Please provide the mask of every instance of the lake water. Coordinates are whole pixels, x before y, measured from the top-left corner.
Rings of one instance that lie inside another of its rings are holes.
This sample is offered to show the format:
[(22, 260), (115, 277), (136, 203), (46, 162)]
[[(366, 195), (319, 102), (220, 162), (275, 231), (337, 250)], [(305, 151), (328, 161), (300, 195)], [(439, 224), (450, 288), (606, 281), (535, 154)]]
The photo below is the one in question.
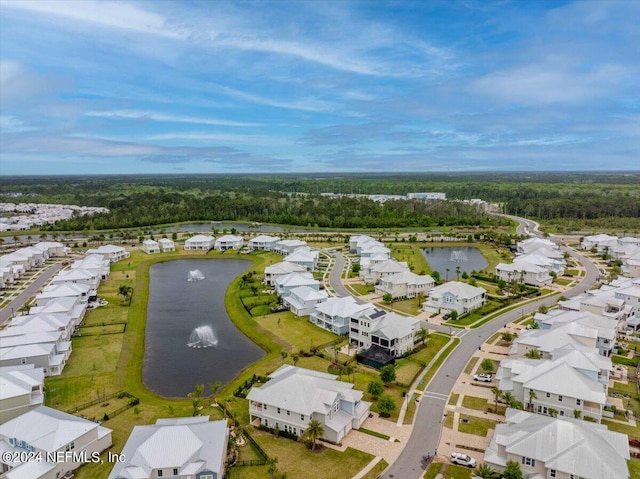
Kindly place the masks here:
[[(231, 281), (248, 268), (251, 262), (244, 260), (177, 260), (159, 263), (151, 266), (143, 370), (143, 381), (149, 389), (165, 397), (184, 397), (194, 389), (195, 384), (205, 384), (205, 395), (209, 390), (208, 384), (218, 380), (224, 385), (236, 377), (241, 370), (264, 356), (263, 350), (241, 333), (229, 319), (224, 304), (224, 294)], [(195, 328), (209, 325), (218, 343), (213, 347), (203, 348), (188, 347), (190, 336)], [(189, 271), (198, 269), (205, 277), (203, 281), (187, 282)]]
[[(456, 267), (460, 266), (460, 271), (470, 273), (474, 270), (478, 271), (482, 270), (488, 266), (488, 262), (476, 247), (437, 247), (423, 248), (422, 253), (431, 269), (439, 272), (442, 279), (449, 280), (456, 279)], [(446, 268), (450, 270), (448, 274)]]

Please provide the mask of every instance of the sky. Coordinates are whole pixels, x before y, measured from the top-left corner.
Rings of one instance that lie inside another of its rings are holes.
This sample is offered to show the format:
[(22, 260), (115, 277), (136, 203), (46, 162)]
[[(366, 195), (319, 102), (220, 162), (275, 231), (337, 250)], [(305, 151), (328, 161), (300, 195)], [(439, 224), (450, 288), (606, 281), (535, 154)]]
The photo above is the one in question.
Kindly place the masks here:
[(186, 1), (0, 0), (0, 175), (183, 173), (443, 172), (640, 170), (640, 0), (561, 1), (413, 0)]

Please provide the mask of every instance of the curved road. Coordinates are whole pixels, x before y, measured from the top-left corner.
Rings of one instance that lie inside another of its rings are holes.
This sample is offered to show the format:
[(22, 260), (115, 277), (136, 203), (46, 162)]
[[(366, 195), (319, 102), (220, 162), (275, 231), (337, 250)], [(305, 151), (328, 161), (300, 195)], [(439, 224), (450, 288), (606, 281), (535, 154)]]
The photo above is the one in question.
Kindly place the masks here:
[[(556, 303), (558, 297), (554, 296), (535, 301), (501, 315), (479, 328), (460, 331), (457, 335), (462, 340), (445, 361), (426, 389), (418, 405), (411, 435), (401, 454), (381, 477), (385, 479), (410, 479), (423, 477), (425, 466), (421, 458), (426, 454), (436, 451), (440, 438), (445, 407), (449, 394), (473, 353), (492, 335), (505, 325), (525, 315), (535, 311), (542, 305), (550, 306)], [(587, 258), (565, 247), (560, 248), (569, 252), (586, 267), (586, 273), (580, 284), (566, 291), (566, 296), (573, 296), (584, 292), (591, 288), (596, 281), (598, 270)], [(341, 283), (341, 275), (344, 265), (344, 257), (338, 253), (334, 253), (336, 262), (329, 278), (332, 287), (338, 295), (343, 296), (350, 294)], [(519, 234), (530, 234), (539, 235), (537, 223), (526, 219), (508, 216), (520, 223), (518, 227)], [(442, 329), (429, 324), (424, 324), (431, 329)]]

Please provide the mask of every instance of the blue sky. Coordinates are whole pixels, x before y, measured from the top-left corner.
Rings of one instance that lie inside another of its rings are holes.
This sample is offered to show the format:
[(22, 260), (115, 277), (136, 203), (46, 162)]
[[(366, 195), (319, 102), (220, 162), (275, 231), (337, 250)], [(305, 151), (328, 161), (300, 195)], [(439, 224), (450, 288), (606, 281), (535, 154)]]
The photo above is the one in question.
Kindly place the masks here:
[(553, 170), (640, 170), (640, 2), (633, 0), (563, 1), (407, 1), (195, 1), (113, 2), (89, 0), (0, 0), (0, 174), (34, 174), (318, 172)]

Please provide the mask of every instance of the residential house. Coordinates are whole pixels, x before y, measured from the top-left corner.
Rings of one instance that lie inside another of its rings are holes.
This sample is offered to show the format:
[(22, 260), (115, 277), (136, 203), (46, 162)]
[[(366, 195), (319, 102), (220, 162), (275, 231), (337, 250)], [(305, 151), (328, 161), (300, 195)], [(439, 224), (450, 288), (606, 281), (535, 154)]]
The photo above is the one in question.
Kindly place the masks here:
[(43, 343), (41, 344), (30, 344), (6, 347), (0, 347), (0, 367), (13, 366), (32, 364), (38, 368), (43, 368), (45, 376), (60, 375), (65, 365), (65, 353), (56, 353), (56, 343)]
[(96, 270), (76, 268), (77, 269), (68, 269), (60, 272), (51, 281), (53, 285), (59, 285), (67, 283), (76, 284), (81, 284), (89, 286), (92, 289), (97, 289), (101, 279)]
[(32, 306), (29, 310), (29, 315), (35, 315), (51, 313), (54, 314), (61, 314), (70, 316), (73, 324), (75, 326), (79, 325), (84, 317), (86, 310), (86, 304), (82, 303), (79, 297), (60, 297), (51, 300), (41, 307), (37, 306)]
[(271, 251), (275, 248), (275, 246), (282, 238), (266, 235), (260, 235), (253, 238), (248, 242), (248, 247), (250, 251), (260, 250)]
[(265, 284), (273, 286), (275, 285), (277, 279), (282, 276), (293, 273), (302, 273), (307, 271), (306, 268), (295, 263), (284, 262), (280, 262), (266, 267), (264, 273), (264, 280)]
[(33, 305), (39, 307), (43, 307), (51, 301), (58, 298), (65, 297), (69, 297), (76, 298), (78, 304), (84, 304), (88, 303), (89, 297), (92, 290), (90, 285), (79, 283), (59, 283), (55, 284), (52, 284), (44, 288), (42, 292), (36, 295)]
[(354, 389), (353, 384), (337, 380), (338, 376), (288, 365), (284, 365), (268, 376), (271, 379), (260, 387), (253, 387), (248, 395), (250, 422), (256, 421), (259, 425), (284, 431), (302, 438), (311, 420), (319, 421), (324, 431), (322, 439), (334, 443), (340, 443), (351, 429), (359, 429), (369, 415), (371, 403), (362, 400), (363, 392)]
[(104, 259), (101, 255), (87, 255), (81, 260), (77, 260), (72, 263), (69, 268), (70, 270), (74, 270), (78, 269), (87, 271), (97, 276), (100, 280), (104, 280), (108, 278), (110, 273), (110, 262), (108, 259)]
[(300, 247), (293, 252), (286, 256), (283, 261), (297, 264), (305, 268), (305, 270), (312, 272), (315, 271), (318, 260), (319, 254), (317, 251), (313, 251), (307, 247)]
[(0, 425), (30, 410), (43, 404), (44, 396), (43, 390), (44, 378), (44, 372), (42, 368), (35, 368), (32, 364), (26, 365), (0, 368)]
[(389, 293), (393, 299), (409, 299), (414, 298), (421, 294), (426, 296), (429, 290), (434, 287), (435, 283), (434, 279), (430, 276), (424, 275), (419, 275), (409, 271), (406, 271), (381, 278), (375, 289), (375, 292), (382, 295)]
[(128, 439), (121, 453), (124, 460), (116, 462), (107, 479), (152, 479), (163, 477), (185, 479), (224, 479), (229, 431), (226, 420), (210, 421), (208, 416), (165, 419), (158, 419), (154, 425), (135, 426)]
[(213, 236), (205, 235), (196, 235), (185, 240), (184, 250), (202, 250), (207, 251), (211, 250), (214, 246), (215, 242), (215, 238)]
[(423, 310), (432, 313), (445, 313), (455, 311), (459, 314), (463, 314), (482, 307), (484, 303), (485, 299), (486, 290), (480, 287), (475, 287), (462, 282), (452, 281), (435, 287), (429, 291), (429, 296), (423, 305)]
[(350, 318), (367, 309), (373, 308), (373, 305), (369, 303), (361, 304), (357, 302), (353, 296), (347, 296), (343, 297), (333, 297), (316, 305), (310, 315), (309, 319), (311, 323), (315, 325), (339, 335), (347, 335), (349, 331)]
[(616, 236), (611, 236), (607, 234), (599, 234), (597, 235), (585, 236), (581, 244), (581, 247), (586, 250), (590, 250), (595, 247), (597, 249), (598, 253), (602, 253), (607, 245), (617, 243), (618, 237)]
[(171, 252), (175, 251), (175, 244), (173, 240), (166, 238), (162, 238), (158, 240), (159, 247), (161, 252)]
[(394, 259), (386, 259), (383, 261), (377, 262), (368, 268), (363, 268), (363, 264), (361, 261), (361, 268), (359, 273), (359, 277), (364, 280), (365, 283), (370, 284), (375, 284), (383, 278), (396, 274), (409, 271), (409, 269), (406, 262), (399, 262)]
[(553, 279), (547, 268), (524, 261), (509, 264), (503, 263), (499, 263), (496, 267), (496, 273), (498, 278), (507, 282), (520, 282), (536, 286), (538, 287), (551, 284)]
[[(0, 460), (0, 472), (4, 473), (2, 477), (8, 479), (49, 479), (60, 478), (84, 464), (83, 457), (91, 458), (111, 446), (111, 430), (91, 421), (44, 406), (39, 406), (0, 425), (0, 450), (10, 454), (3, 454)], [(41, 460), (35, 461), (27, 459), (30, 453), (41, 453)]]
[(327, 300), (328, 296), (327, 292), (323, 290), (317, 290), (307, 286), (302, 286), (291, 289), (289, 295), (283, 298), (283, 301), (286, 307), (299, 317), (309, 315), (313, 311), (315, 306)]
[(101, 255), (104, 259), (108, 259), (111, 263), (120, 261), (120, 260), (128, 258), (130, 255), (128, 251), (124, 248), (120, 246), (108, 244), (109, 245), (104, 245), (94, 249), (87, 249), (87, 255), (96, 254)]
[(524, 476), (530, 478), (586, 479), (626, 479), (630, 477), (627, 461), (630, 457), (628, 439), (627, 435), (608, 430), (606, 426), (566, 417), (554, 418), (508, 408), (506, 415), (506, 424), (497, 424), (494, 434), (484, 455), (484, 462), (499, 471), (504, 471), (507, 461), (514, 461), (519, 464)]
[(160, 253), (160, 247), (158, 242), (154, 240), (150, 239), (148, 239), (143, 241), (142, 249), (145, 253), (149, 254), (153, 254)]
[(36, 244), (35, 243), (34, 247), (41, 250), (46, 251), (49, 257), (62, 257), (67, 256), (67, 249), (63, 243), (57, 242), (40, 242)]
[(243, 237), (238, 235), (225, 235), (216, 239), (214, 244), (214, 248), (221, 251), (228, 250), (238, 250), (242, 248), (244, 241)]
[(414, 317), (404, 316), (373, 307), (357, 313), (351, 317), (350, 322), (349, 335), (350, 343), (356, 347), (362, 357), (379, 365), (383, 365), (404, 354), (413, 350), (415, 334), (419, 327), (420, 321)]
[(19, 328), (10, 327), (5, 329), (0, 332), (0, 349), (37, 344), (43, 345), (51, 343), (55, 344), (54, 354), (58, 354), (63, 355), (63, 365), (68, 359), (72, 349), (72, 345), (71, 341), (64, 337), (64, 331), (26, 331)]
[(561, 257), (560, 259), (549, 257), (541, 253), (542, 249), (529, 254), (514, 257), (513, 264), (517, 264), (528, 263), (545, 269), (549, 274), (553, 273), (559, 276), (563, 275), (566, 267), (566, 261)]
[(306, 286), (317, 291), (320, 291), (320, 283), (314, 279), (311, 273), (305, 273), (291, 273), (277, 278), (275, 284), (277, 294), (284, 298), (288, 296), (292, 289), (303, 286)]
[(37, 332), (58, 331), (63, 333), (63, 339), (67, 341), (71, 338), (76, 326), (71, 315), (62, 313), (41, 313), (17, 316), (8, 323), (7, 328), (0, 330), (0, 338), (4, 335), (12, 335), (26, 333)]
[(518, 242), (517, 247), (517, 253), (523, 255), (531, 253), (542, 248), (554, 249), (558, 249), (558, 247), (553, 241), (543, 238), (534, 237)]
[(298, 248), (307, 246), (307, 243), (305, 241), (294, 239), (290, 239), (288, 240), (281, 240), (275, 243), (273, 250), (275, 252), (282, 255), (287, 255), (292, 253)]

